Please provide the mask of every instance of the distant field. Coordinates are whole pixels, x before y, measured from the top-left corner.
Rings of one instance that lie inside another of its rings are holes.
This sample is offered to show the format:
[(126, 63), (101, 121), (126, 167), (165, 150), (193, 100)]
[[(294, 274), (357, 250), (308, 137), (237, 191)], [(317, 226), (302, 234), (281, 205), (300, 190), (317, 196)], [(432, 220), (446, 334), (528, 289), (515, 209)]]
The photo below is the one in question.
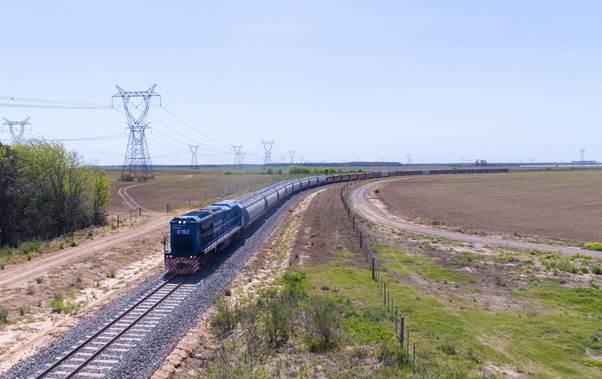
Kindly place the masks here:
[(447, 175), (409, 178), (387, 184), (381, 189), (379, 196), (392, 212), (410, 219), (421, 219), (474, 231), (497, 232), (583, 241), (602, 241), (602, 229), (599, 224), (602, 217), (602, 171), (565, 171), (563, 172), (532, 172), (484, 175)]
[(120, 174), (119, 170), (108, 170), (112, 197), (109, 206), (109, 213), (123, 213), (129, 211), (117, 193), (120, 188), (126, 186), (136, 186), (128, 189), (128, 193), (140, 204), (145, 208), (156, 211), (164, 211), (167, 203), (173, 204), (178, 203), (183, 204), (190, 200), (194, 202), (226, 196), (248, 191), (283, 179), (284, 175), (264, 175), (258, 174), (259, 170), (241, 170), (233, 171), (231, 175), (225, 175), (224, 171), (203, 169), (195, 170), (165, 169), (155, 171), (155, 179), (146, 182), (123, 182), (119, 180)]

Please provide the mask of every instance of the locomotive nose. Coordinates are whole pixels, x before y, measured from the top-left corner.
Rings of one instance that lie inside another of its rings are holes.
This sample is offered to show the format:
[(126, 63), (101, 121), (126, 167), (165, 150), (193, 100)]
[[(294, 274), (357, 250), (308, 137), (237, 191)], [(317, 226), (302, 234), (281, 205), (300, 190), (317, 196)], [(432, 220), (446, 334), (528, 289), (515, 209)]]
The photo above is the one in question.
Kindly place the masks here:
[(176, 265), (177, 272), (181, 272), (185, 270), (186, 268), (186, 264), (183, 262), (177, 262)]

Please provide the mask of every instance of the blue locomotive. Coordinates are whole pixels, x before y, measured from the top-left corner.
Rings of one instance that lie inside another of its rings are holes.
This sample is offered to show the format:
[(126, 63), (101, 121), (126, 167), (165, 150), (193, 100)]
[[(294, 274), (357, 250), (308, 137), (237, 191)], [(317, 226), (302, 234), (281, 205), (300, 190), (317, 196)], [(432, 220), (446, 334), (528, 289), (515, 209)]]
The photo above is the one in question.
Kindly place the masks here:
[(172, 219), (170, 223), (170, 230), (171, 236), (170, 249), (164, 253), (166, 269), (170, 272), (180, 274), (191, 274), (199, 270), (213, 254), (218, 253), (226, 246), (244, 229), (266, 214), (272, 209), (283, 202), (292, 194), (304, 189), (327, 184), (377, 178), (411, 175), (420, 175), (466, 173), (495, 173), (508, 172), (508, 168), (492, 168), (486, 169), (439, 170), (417, 170), (352, 173), (324, 176), (315, 176), (285, 181), (271, 185), (258, 191), (247, 194), (236, 200), (222, 201), (187, 213)]
[(243, 207), (236, 201), (224, 201), (178, 216), (171, 220), (170, 225), (171, 240), (170, 245), (171, 249), (165, 253), (165, 264), (168, 271), (180, 274), (191, 274), (200, 269), (211, 255), (227, 245), (230, 240), (241, 230), (243, 223)]

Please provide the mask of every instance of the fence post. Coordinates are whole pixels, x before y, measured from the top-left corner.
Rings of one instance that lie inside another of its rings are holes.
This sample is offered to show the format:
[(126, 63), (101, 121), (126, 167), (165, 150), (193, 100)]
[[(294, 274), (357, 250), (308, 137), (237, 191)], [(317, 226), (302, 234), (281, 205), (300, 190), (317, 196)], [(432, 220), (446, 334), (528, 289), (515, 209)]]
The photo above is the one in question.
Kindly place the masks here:
[(170, 204), (166, 203), (166, 213), (170, 212), (169, 211), (169, 205)]
[(363, 247), (363, 233), (361, 230), (359, 233), (359, 246), (361, 250)]
[(416, 373), (416, 347), (414, 342), (413, 345), (413, 372)]
[(163, 245), (163, 250), (165, 253), (166, 249), (166, 236), (164, 233), (163, 237), (163, 241), (162, 239)]
[(130, 221), (132, 218), (132, 210), (130, 207), (129, 211)]
[(376, 280), (375, 265), (375, 258), (373, 257), (371, 257), (371, 265), (372, 279), (375, 280)]
[(120, 218), (118, 214), (117, 216), (117, 228), (121, 227), (120, 226)]
[(402, 315), (399, 320), (399, 324), (400, 332), (399, 336), (400, 340), (399, 340), (401, 348), (403, 349), (404, 344), (405, 320), (405, 319)]
[(141, 207), (139, 207), (138, 210), (139, 216), (141, 216)]
[(355, 216), (354, 218), (353, 216), (352, 221), (352, 227), (354, 231), (356, 228)]
[(409, 327), (406, 331), (406, 353), (409, 358), (409, 354), (410, 338), (410, 331)]

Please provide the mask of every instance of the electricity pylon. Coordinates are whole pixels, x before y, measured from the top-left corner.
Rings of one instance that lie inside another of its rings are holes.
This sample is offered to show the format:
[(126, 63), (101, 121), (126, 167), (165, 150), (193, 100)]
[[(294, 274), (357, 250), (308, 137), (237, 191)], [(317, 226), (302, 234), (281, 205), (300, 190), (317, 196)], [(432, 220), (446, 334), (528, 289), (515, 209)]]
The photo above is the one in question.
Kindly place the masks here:
[[(153, 97), (160, 97), (160, 95), (154, 92), (156, 84), (145, 91), (126, 91), (117, 85), (118, 93), (113, 98), (121, 98), (126, 117), (129, 134), (122, 170), (122, 179), (126, 177), (140, 177), (147, 178), (152, 177), (152, 165), (145, 134), (146, 129), (149, 128), (149, 110), (151, 103)], [(140, 98), (144, 101), (139, 105), (132, 103), (132, 99), (136, 99)], [(134, 113), (131, 107), (135, 107), (139, 112)]]
[(197, 152), (199, 147), (199, 145), (189, 145), (189, 147), (191, 151), (191, 168), (196, 169), (194, 168), (198, 168)]
[(31, 125), (28, 120), (32, 117), (28, 117), (21, 121), (12, 121), (4, 118), (4, 124), (2, 125), (7, 125), (11, 134), (13, 144), (18, 144), (23, 141), (24, 131), (26, 125)]
[(295, 155), (296, 151), (288, 151), (289, 157), (289, 163), (292, 164), (294, 163), (295, 159)]
[(271, 140), (273, 141), (263, 141), (261, 142), (264, 148), (265, 155), (264, 156), (264, 165), (268, 165), (272, 163), (271, 154), (273, 146), (275, 142), (275, 141)]
[(243, 163), (243, 156), (242, 149), (243, 145), (232, 145), (232, 148), (234, 151), (235, 156), (234, 161), (234, 165), (238, 167), (241, 167)]

